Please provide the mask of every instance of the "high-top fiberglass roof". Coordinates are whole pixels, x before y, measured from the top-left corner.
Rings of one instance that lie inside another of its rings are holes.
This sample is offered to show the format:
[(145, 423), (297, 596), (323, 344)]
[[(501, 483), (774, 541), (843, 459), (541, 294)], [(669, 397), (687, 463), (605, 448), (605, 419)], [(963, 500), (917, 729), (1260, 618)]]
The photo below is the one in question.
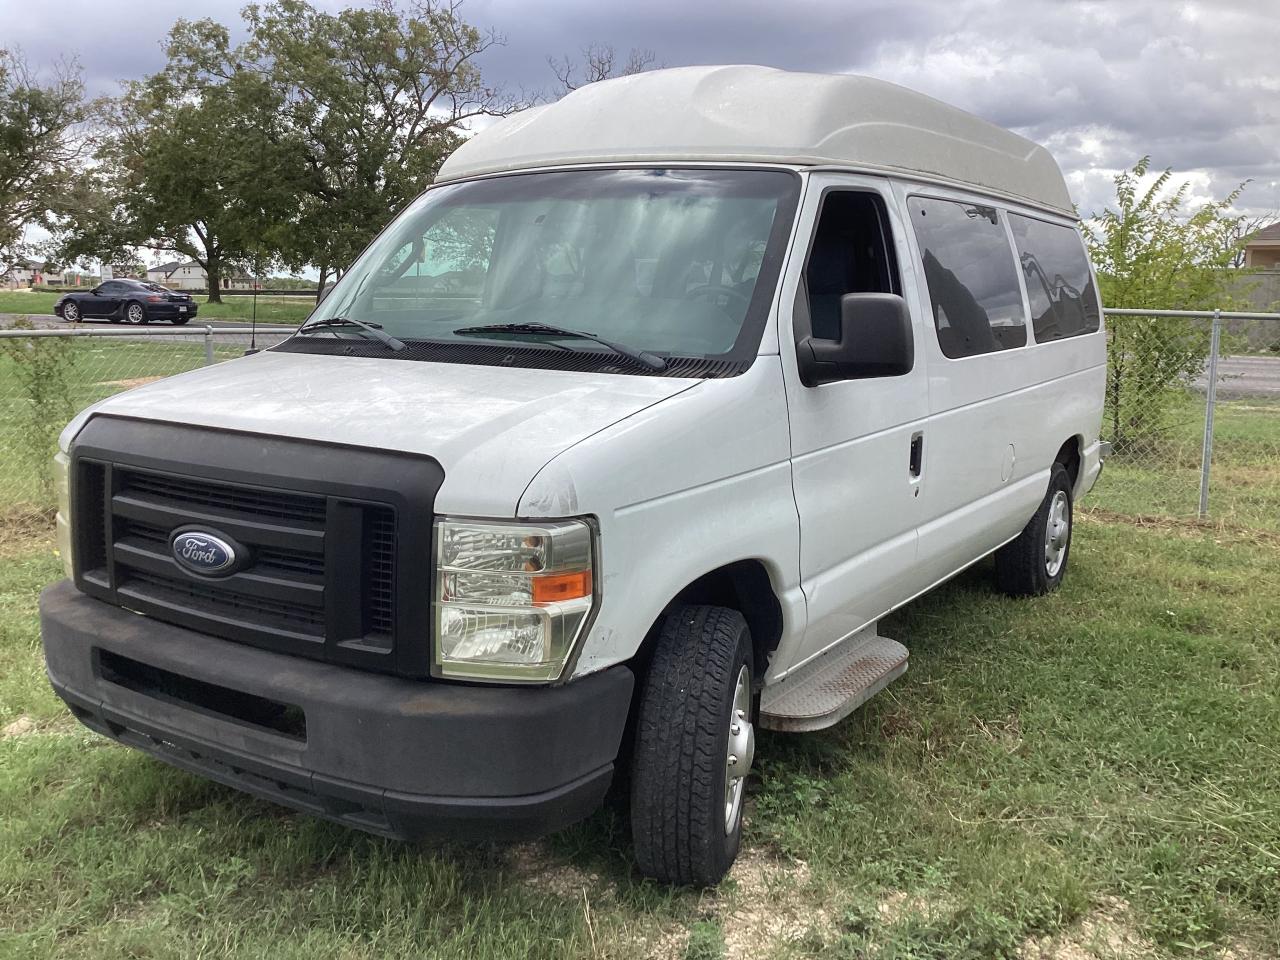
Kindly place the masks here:
[(546, 166), (609, 162), (665, 163), (686, 161), (753, 162), (823, 165), (944, 180), (1021, 200), (1071, 215), (1073, 207), (1059, 168), (1046, 148), (954, 107), (896, 85), (868, 77), (787, 72), (759, 66), (703, 66), (661, 70), (589, 84), (548, 105), (534, 107), (498, 121), (460, 147), (442, 166), (439, 181)]

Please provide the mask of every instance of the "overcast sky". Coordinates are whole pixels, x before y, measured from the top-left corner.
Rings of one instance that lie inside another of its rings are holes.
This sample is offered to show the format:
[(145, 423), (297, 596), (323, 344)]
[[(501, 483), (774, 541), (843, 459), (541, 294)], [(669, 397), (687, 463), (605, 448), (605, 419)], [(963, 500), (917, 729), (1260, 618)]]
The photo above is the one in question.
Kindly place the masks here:
[[(507, 38), (481, 61), (487, 80), (526, 90), (555, 86), (547, 56), (575, 55), (591, 42), (611, 44), (623, 55), (632, 47), (652, 49), (662, 64), (757, 63), (792, 69), (865, 74), (894, 81), (953, 103), (1049, 146), (1063, 168), (1078, 206), (1086, 215), (1109, 202), (1112, 176), (1147, 152), (1157, 167), (1173, 167), (1199, 197), (1222, 196), (1244, 179), (1253, 180), (1240, 203), (1242, 211), (1280, 211), (1280, 2), (1276, 0), (1168, 0), (713, 0), (466, 0), (462, 15), (477, 26), (494, 28)], [(159, 42), (175, 18), (208, 16), (238, 27), (240, 0), (70, 0), (39, 9), (24, 0), (0, 0), (0, 44), (21, 46), (33, 66), (65, 54), (79, 58), (92, 94), (115, 92), (119, 80), (143, 75), (163, 65)], [(353, 0), (312, 0), (322, 7), (337, 8)]]

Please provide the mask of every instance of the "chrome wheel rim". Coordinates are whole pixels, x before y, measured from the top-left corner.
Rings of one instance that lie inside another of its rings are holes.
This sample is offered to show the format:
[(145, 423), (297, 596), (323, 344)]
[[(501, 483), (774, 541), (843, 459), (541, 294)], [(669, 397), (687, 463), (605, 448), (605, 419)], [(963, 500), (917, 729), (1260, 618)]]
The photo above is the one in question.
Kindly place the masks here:
[(143, 309), (140, 305), (134, 304), (127, 309), (127, 321), (134, 324), (141, 324), (144, 318), (144, 314)]
[(78, 308), (71, 304), (66, 304), (63, 308), (63, 315), (64, 319), (73, 322), (78, 320)]
[(1068, 494), (1060, 489), (1053, 496), (1049, 508), (1046, 526), (1045, 553), (1045, 569), (1050, 578), (1057, 576), (1063, 566), (1070, 537), (1070, 527), (1071, 521)]
[(754, 729), (750, 719), (751, 697), (750, 673), (747, 665), (742, 665), (736, 681), (732, 706), (730, 714), (726, 753), (724, 814), (726, 835), (731, 834), (739, 821), (746, 781), (754, 759)]

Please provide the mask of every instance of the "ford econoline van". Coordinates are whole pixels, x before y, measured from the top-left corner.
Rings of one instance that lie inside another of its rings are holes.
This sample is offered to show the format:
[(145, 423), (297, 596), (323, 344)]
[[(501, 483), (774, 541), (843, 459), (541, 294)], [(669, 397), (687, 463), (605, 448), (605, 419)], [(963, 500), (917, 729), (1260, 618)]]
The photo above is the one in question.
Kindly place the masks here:
[(275, 348), (115, 395), (77, 417), (61, 436), (59, 536), (69, 578), (44, 592), (40, 616), (51, 683), (86, 726), (188, 771), (359, 829), (393, 836), (539, 834), (586, 817), (613, 788), (629, 799), (635, 858), (644, 873), (676, 883), (714, 884), (735, 860), (758, 729), (814, 732), (837, 722), (907, 670), (908, 649), (876, 630), (882, 617), (993, 552), (995, 585), (1015, 597), (1055, 590), (1069, 567), (1073, 504), (1099, 476), (1105, 355), (1099, 299), (1062, 174), (1045, 149), (937, 101), (873, 79), (734, 66), (673, 69), (602, 82), (498, 122), (461, 146), (427, 189), (373, 241), (295, 335)]

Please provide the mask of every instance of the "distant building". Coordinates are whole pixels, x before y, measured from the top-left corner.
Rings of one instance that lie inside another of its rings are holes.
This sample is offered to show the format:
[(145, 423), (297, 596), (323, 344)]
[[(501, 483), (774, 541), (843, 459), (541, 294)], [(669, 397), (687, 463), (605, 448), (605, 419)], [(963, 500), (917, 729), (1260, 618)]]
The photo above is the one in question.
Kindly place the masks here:
[(0, 277), (0, 281), (11, 288), (26, 287), (37, 287), (46, 286), (51, 281), (60, 282), (62, 277), (58, 274), (53, 274), (46, 278), (43, 262), (27, 259), (21, 259), (6, 273)]
[(1248, 238), (1245, 245), (1245, 267), (1272, 269), (1280, 269), (1280, 221), (1257, 231)]
[[(146, 279), (173, 289), (181, 290), (202, 291), (208, 288), (207, 274), (201, 265), (192, 261), (183, 262), (175, 260), (147, 268)], [(221, 280), (223, 290), (253, 290), (254, 280), (240, 270), (229, 270), (223, 273)]]

